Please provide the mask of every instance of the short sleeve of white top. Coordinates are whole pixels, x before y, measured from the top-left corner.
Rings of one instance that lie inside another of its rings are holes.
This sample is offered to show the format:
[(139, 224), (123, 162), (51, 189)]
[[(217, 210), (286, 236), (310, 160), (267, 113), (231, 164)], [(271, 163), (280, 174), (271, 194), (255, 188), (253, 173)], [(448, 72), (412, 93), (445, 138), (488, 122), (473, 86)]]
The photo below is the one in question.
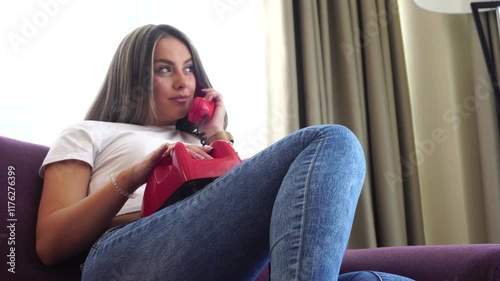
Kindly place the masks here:
[[(194, 135), (176, 130), (174, 126), (143, 126), (130, 124), (93, 121), (86, 121), (79, 122), (65, 129), (51, 147), (38, 173), (43, 177), (44, 169), (48, 164), (64, 160), (80, 160), (89, 164), (92, 169), (88, 193), (92, 193), (106, 185), (110, 180), (110, 173), (118, 173), (144, 157), (163, 144), (179, 142), (190, 144), (200, 144), (199, 140)], [(136, 192), (137, 197), (127, 201), (117, 215), (140, 211), (145, 187), (143, 184)]]

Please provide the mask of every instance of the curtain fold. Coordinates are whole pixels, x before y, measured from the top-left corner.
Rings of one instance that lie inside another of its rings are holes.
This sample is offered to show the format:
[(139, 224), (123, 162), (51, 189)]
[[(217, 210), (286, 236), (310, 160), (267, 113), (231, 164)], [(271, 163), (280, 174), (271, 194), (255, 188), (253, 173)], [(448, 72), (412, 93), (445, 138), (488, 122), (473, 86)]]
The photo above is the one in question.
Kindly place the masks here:
[[(345, 125), (357, 135), (364, 147), (367, 163), (367, 177), (358, 205), (349, 248), (362, 248), (401, 245), (476, 243), (500, 243), (500, 145), (499, 126), (492, 88), (471, 15), (444, 15), (421, 10), (411, 0), (355, 0), (351, 1), (305, 0), (281, 0), (282, 17), (278, 20), (270, 14), (282, 34), (288, 35), (284, 41), (271, 40), (279, 35), (277, 29), (267, 35), (272, 45), (281, 46), (281, 53), (269, 52), (271, 62), (280, 57), (279, 64), (270, 63), (268, 67), (271, 83), (277, 83), (271, 94), (270, 113), (288, 103), (287, 117), (274, 124), (285, 130), (271, 130), (270, 141), (301, 127), (318, 124), (332, 123)], [(497, 22), (494, 13), (484, 13), (483, 20), (487, 27), (487, 36), (497, 68), (500, 71), (500, 48)], [(265, 4), (268, 9), (273, 4)]]
[(295, 28), (298, 77), (298, 89), (301, 126), (330, 123), (342, 124), (351, 129), (361, 141), (365, 150), (368, 165), (367, 178), (359, 203), (350, 244), (350, 248), (363, 248), (381, 246), (420, 244), (424, 243), (419, 207), (418, 178), (418, 167), (404, 167), (404, 157), (416, 149), (413, 142), (410, 110), (401, 35), (398, 25), (397, 1), (310, 1), (294, 1), (294, 12)]
[(298, 86), (295, 42), (296, 42), (294, 26), (293, 3), (290, 1), (263, 1), (264, 11), (264, 24), (267, 28), (266, 33), (266, 50), (267, 71), (269, 78), (269, 83), (267, 83), (268, 101), (268, 113), (269, 119), (267, 131), (267, 137), (268, 143), (273, 143), (291, 132), (299, 129), (299, 117)]

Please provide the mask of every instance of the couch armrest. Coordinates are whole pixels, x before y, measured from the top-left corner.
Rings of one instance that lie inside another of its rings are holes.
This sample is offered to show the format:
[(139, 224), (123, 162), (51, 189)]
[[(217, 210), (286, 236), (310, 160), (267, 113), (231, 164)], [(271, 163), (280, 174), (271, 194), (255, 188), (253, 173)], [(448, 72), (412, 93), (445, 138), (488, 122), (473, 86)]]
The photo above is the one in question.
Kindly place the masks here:
[[(0, 254), (2, 262), (0, 262), (0, 280), (80, 280), (79, 264), (80, 260), (53, 267), (44, 266), (37, 255), (35, 245), (36, 225), (38, 209), (43, 183), (43, 179), (37, 174), (40, 166), (48, 151), (48, 147), (0, 136), (0, 193)], [(13, 167), (15, 174), (10, 180), (12, 186), (9, 191), (8, 174), (9, 167)], [(13, 226), (7, 229), (9, 225)]]
[(373, 270), (394, 273), (412, 278), (416, 280), (435, 281), (495, 281), (500, 280), (500, 244), (469, 244), (467, 245), (414, 246), (385, 247), (369, 249), (349, 250), (347, 251), (342, 265), (341, 272), (346, 272), (360, 270)]

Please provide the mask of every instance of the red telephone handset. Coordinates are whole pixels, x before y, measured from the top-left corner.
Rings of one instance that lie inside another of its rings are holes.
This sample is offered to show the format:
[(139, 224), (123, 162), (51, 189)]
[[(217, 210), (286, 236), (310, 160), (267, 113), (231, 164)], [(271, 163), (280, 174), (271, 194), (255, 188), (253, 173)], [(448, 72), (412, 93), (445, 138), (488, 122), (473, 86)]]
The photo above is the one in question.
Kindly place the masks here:
[(188, 121), (198, 124), (208, 120), (212, 117), (214, 109), (214, 103), (206, 100), (206, 99), (199, 97), (195, 97), (191, 106), (188, 113)]
[(154, 169), (149, 178), (145, 189), (141, 213), (142, 217), (148, 216), (161, 209), (190, 196), (202, 189), (208, 184), (220, 176), (237, 166), (242, 162), (238, 155), (234, 150), (232, 146), (225, 141), (218, 140), (211, 143), (212, 148), (210, 155), (214, 158), (202, 160), (192, 158), (184, 144), (179, 142), (174, 145), (170, 157), (164, 159)]

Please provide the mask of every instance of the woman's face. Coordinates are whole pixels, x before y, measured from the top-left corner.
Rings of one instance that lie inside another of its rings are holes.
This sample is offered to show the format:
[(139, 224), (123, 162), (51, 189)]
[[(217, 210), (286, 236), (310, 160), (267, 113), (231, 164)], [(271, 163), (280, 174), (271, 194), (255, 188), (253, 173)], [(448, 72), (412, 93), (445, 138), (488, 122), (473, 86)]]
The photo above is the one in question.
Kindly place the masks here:
[(176, 38), (171, 36), (160, 39), (157, 43), (154, 52), (153, 66), (154, 74), (153, 85), (154, 99), (158, 114), (158, 125), (174, 125), (176, 121), (186, 116), (193, 99), (196, 86), (196, 80), (193, 71), (193, 64), (191, 54), (185, 45)]

